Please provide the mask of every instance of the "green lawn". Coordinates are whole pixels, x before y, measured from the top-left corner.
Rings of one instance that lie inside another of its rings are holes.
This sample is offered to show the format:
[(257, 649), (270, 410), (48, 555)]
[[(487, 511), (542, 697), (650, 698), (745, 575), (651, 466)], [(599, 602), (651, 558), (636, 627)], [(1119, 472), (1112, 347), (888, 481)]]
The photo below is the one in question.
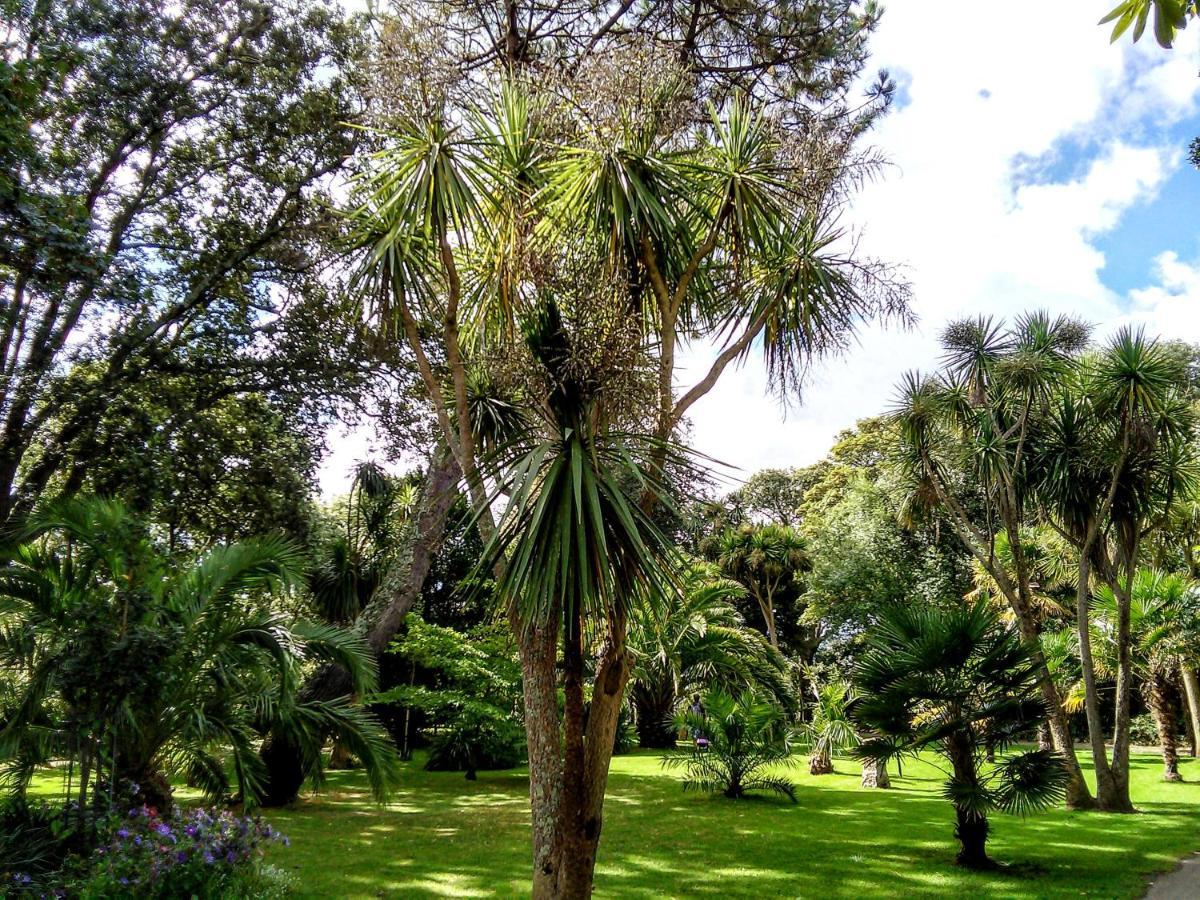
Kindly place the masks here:
[[(997, 874), (975, 875), (955, 868), (951, 806), (936, 796), (942, 775), (927, 762), (909, 766), (891, 791), (861, 790), (854, 762), (840, 762), (839, 774), (813, 778), (797, 765), (798, 804), (770, 799), (737, 802), (682, 792), (676, 775), (662, 772), (656, 754), (616, 757), (609, 789), (596, 892), (600, 897), (741, 896), (857, 897), (969, 896), (976, 897), (1138, 897), (1149, 875), (1171, 869), (1178, 859), (1200, 848), (1200, 763), (1184, 761), (1184, 784), (1163, 784), (1158, 778), (1161, 760), (1151, 754), (1134, 758), (1135, 801), (1143, 812), (1136, 816), (1069, 813), (1057, 810), (1025, 820), (995, 816), (990, 852), (1009, 867)], [(414, 765), (406, 769), (403, 789), (387, 808), (371, 804), (359, 773), (333, 773), (325, 792), (269, 816), (292, 840), (291, 848), (272, 849), (271, 860), (296, 872), (306, 897), (437, 896), (472, 897), (521, 895), (527, 892), (529, 859), (526, 781), (523, 771), (484, 773), (473, 783), (456, 774), (426, 772)]]

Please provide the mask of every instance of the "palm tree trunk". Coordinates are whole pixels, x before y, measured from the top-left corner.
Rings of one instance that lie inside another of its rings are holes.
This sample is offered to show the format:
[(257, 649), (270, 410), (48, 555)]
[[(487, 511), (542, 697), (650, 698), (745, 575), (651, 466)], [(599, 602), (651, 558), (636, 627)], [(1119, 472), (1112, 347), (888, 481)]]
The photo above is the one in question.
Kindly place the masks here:
[[(961, 845), (955, 861), (960, 865), (972, 869), (992, 869), (995, 865), (986, 854), (986, 842), (989, 831), (989, 824), (986, 816), (955, 804), (956, 819), (955, 835)], [(968, 735), (954, 733), (946, 742), (947, 753), (950, 758), (956, 781), (964, 787), (978, 787), (978, 777)]]
[(1039, 686), (1048, 714), (1047, 722), (1055, 748), (1060, 755), (1067, 775), (1066, 806), (1072, 809), (1092, 809), (1095, 804), (1079, 764), (1062, 700), (1048, 668), (1039, 640), (1039, 626), (1033, 607), (1028, 568), (1022, 552), (1018, 521), (1011, 504), (1002, 504), (1002, 515), (1017, 569), (1016, 589), (1005, 592), (1022, 637), (1031, 650), (1031, 656), (1038, 674)]
[(603, 801), (622, 701), (634, 660), (625, 645), (624, 622), (613, 622), (597, 661), (595, 678), (584, 730), (582, 643), (577, 635), (565, 641), (563, 662), (565, 707), (560, 721), (556, 687), (556, 628), (518, 629), (524, 685), (533, 827), (533, 897), (537, 900), (584, 900), (591, 895), (597, 854), (602, 828)]
[(1178, 758), (1176, 742), (1178, 723), (1173, 693), (1165, 674), (1159, 671), (1151, 672), (1144, 685), (1146, 697), (1157, 727), (1164, 767), (1163, 780), (1173, 782), (1182, 780), (1178, 768)]
[(819, 775), (832, 774), (834, 770), (830, 753), (826, 750), (810, 754), (809, 763), (809, 770), (811, 775)]
[(518, 638), (522, 675), (524, 706), (528, 751), (531, 811), (532, 815), (533, 884), (532, 895), (538, 900), (560, 897), (561, 861), (560, 809), (563, 799), (563, 762), (561, 748), (561, 725), (558, 703), (556, 666), (558, 633), (557, 619), (553, 618), (547, 625), (526, 629), (514, 622), (513, 632)]
[(862, 764), (861, 787), (866, 788), (875, 788), (884, 789), (892, 787), (885, 762), (867, 759)]
[(1196, 671), (1189, 665), (1183, 665), (1181, 669), (1181, 678), (1184, 688), (1187, 710), (1187, 720), (1189, 724), (1189, 734), (1191, 738), (1191, 756), (1196, 757), (1200, 752), (1200, 697), (1200, 682), (1197, 678)]

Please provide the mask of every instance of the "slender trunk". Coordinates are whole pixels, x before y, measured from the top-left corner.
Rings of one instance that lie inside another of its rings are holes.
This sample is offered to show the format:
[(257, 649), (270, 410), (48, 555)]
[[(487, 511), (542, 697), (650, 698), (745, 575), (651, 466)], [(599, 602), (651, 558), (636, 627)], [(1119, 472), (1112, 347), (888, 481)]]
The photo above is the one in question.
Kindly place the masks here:
[(1134, 812), (1130, 791), (1130, 780), (1129, 776), (1131, 699), (1134, 679), (1131, 654), (1131, 604), (1130, 583), (1134, 569), (1130, 566), (1128, 582), (1122, 585), (1120, 578), (1114, 579), (1113, 587), (1117, 600), (1117, 625), (1116, 632), (1117, 654), (1117, 668), (1114, 725), (1111, 770), (1114, 790), (1111, 803), (1107, 808), (1113, 811)]
[(1076, 600), (1077, 627), (1081, 664), (1085, 693), (1085, 712), (1096, 780), (1096, 808), (1104, 810), (1109, 809), (1116, 795), (1116, 787), (1108, 760), (1098, 694), (1090, 637), (1090, 561), (1085, 553), (1081, 553), (1077, 571)]
[[(974, 869), (990, 869), (995, 866), (986, 853), (986, 842), (989, 831), (989, 824), (985, 815), (955, 804), (956, 820), (955, 836), (961, 845), (955, 860), (959, 865)], [(956, 781), (965, 787), (975, 787), (979, 782), (968, 734), (957, 733), (950, 736), (946, 742), (947, 753), (950, 758)]]
[(891, 784), (885, 761), (869, 760), (862, 761), (861, 786), (865, 788), (874, 788), (883, 789), (890, 788)]
[(1155, 671), (1147, 678), (1144, 687), (1147, 701), (1156, 725), (1163, 759), (1163, 781), (1182, 781), (1178, 768), (1178, 758), (1176, 740), (1178, 721), (1176, 713), (1175, 698), (1169, 682), (1164, 673)]
[[(461, 471), (452, 453), (440, 446), (430, 462), (422, 492), (418, 516), (406, 532), (408, 541), (389, 566), (382, 583), (355, 625), (365, 636), (375, 655), (382, 653), (394, 637), (407, 613), (417, 601), (435, 555), (440, 548), (461, 475)], [(278, 732), (272, 732), (263, 743), (260, 754), (266, 770), (263, 806), (278, 806), (293, 802), (308, 775), (299, 746)], [(337, 664), (319, 668), (302, 688), (301, 695), (304, 700), (332, 700), (350, 695), (354, 691), (349, 673)]]
[(622, 617), (611, 612), (610, 627), (598, 658), (586, 733), (584, 803), (580, 818), (581, 836), (579, 843), (581, 854), (577, 864), (571, 868), (575, 877), (564, 896), (584, 898), (590, 896), (603, 822), (603, 806), (614, 743), (626, 686), (633, 669), (634, 658), (626, 646), (626, 626)]
[(563, 801), (560, 811), (560, 827), (562, 832), (561, 863), (562, 874), (561, 897), (587, 897), (590, 893), (590, 878), (585, 880), (581, 867), (585, 865), (586, 846), (583, 837), (583, 825), (585, 786), (584, 707), (584, 667), (581, 611), (576, 607), (566, 624), (563, 657), (564, 710), (563, 715), (564, 758)]
[(1187, 720), (1189, 724), (1189, 733), (1191, 740), (1191, 756), (1196, 757), (1200, 752), (1200, 697), (1200, 681), (1198, 681), (1195, 669), (1188, 665), (1183, 665), (1181, 669), (1181, 678), (1184, 688), (1187, 710)]

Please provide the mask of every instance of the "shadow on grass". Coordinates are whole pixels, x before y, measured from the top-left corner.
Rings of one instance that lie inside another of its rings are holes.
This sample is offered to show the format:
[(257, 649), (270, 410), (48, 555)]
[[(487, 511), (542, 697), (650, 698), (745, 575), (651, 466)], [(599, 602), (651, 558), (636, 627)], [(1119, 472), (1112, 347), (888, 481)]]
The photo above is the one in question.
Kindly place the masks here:
[[(662, 772), (657, 753), (616, 758), (609, 786), (596, 892), (599, 897), (721, 896), (880, 897), (946, 896), (1011, 897), (1139, 897), (1148, 874), (1170, 869), (1178, 858), (1200, 847), (1200, 783), (1165, 784), (1159, 780), (1160, 762), (1149, 756), (1134, 759), (1134, 797), (1144, 814), (1129, 816), (1055, 810), (1026, 819), (994, 816), (989, 851), (1004, 866), (988, 874), (966, 872), (954, 865), (953, 817), (949, 804), (938, 796), (942, 775), (924, 761), (907, 765), (894, 790), (861, 789), (853, 762), (841, 762), (839, 774), (815, 777), (793, 768), (799, 804), (772, 798), (749, 802), (682, 792), (677, 774)], [(530, 863), (527, 781), (523, 771), (482, 773), (476, 783), (452, 773), (428, 773), (414, 766), (405, 770), (404, 788), (386, 808), (372, 803), (360, 773), (333, 773), (326, 793), (271, 815), (271, 820), (292, 838), (292, 848), (272, 850), (272, 860), (299, 873), (303, 896), (526, 896)], [(1200, 778), (1200, 766), (1187, 759), (1184, 777)]]

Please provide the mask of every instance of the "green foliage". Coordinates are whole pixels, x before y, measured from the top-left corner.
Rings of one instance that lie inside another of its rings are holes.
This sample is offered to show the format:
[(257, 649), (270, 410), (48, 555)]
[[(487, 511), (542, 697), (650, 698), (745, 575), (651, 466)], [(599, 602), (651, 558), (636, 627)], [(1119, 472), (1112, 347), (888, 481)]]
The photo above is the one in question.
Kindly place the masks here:
[(739, 584), (720, 577), (712, 565), (695, 563), (684, 572), (680, 593), (655, 598), (634, 607), (629, 618), (628, 647), (637, 655), (629, 693), (637, 715), (637, 725), (643, 747), (675, 746), (675, 720), (679, 705), (689, 697), (718, 686), (732, 693), (752, 688), (786, 709), (795, 706), (783, 656), (769, 645), (760, 632), (747, 626), (733, 602), (746, 592)]
[[(582, 623), (601, 623), (616, 609), (626, 614), (638, 596), (673, 591), (678, 551), (630, 495), (630, 488), (665, 500), (667, 495), (653, 460), (656, 451), (675, 454), (671, 447), (616, 428), (604, 372), (588, 369), (592, 362), (579, 355), (578, 336), (570, 332), (556, 305), (543, 306), (526, 324), (527, 343), (548, 391), (540, 410), (544, 421), (508, 444), (491, 465), (502, 478), (509, 501), (494, 538), (488, 543), (479, 571), (486, 571), (502, 559), (505, 567), (495, 586), (506, 603), (512, 604), (525, 628), (562, 616), (569, 634)], [(609, 334), (605, 340), (619, 340), (619, 334)]]
[[(111, 797), (119, 781), (134, 780), (154, 803), (170, 803), (169, 793), (155, 794), (164, 774), (187, 776), (211, 798), (227, 798), (231, 769), (244, 802), (251, 805), (260, 793), (262, 770), (257, 752), (260, 735), (272, 725), (293, 733), (309, 757), (320, 757), (320, 736), (332, 729), (364, 761), (378, 794), (387, 792), (393, 759), (387, 740), (371, 717), (345, 699), (306, 702), (296, 694), (300, 675), (308, 662), (336, 662), (349, 670), (356, 692), (372, 689), (375, 665), (361, 640), (334, 627), (293, 621), (274, 609), (270, 598), (299, 585), (303, 556), (289, 541), (267, 538), (214, 547), (190, 565), (173, 565), (120, 503), (90, 498), (53, 506), (29, 522), (0, 570), (0, 659), (21, 677), (0, 733), (6, 787), (21, 798), (36, 766), (51, 758), (71, 758), (81, 769), (77, 795), (82, 809)], [(111, 787), (103, 793), (96, 787), (102, 775)]]
[(1100, 24), (1114, 23), (1111, 38), (1114, 43), (1132, 27), (1132, 41), (1136, 43), (1143, 34), (1152, 11), (1154, 16), (1154, 34), (1159, 45), (1164, 48), (1171, 48), (1178, 31), (1186, 28), (1189, 17), (1200, 16), (1200, 4), (1192, 0), (1123, 0), (1100, 20)]
[(809, 743), (813, 774), (832, 771), (832, 754), (858, 745), (859, 739), (849, 715), (849, 707), (852, 697), (850, 686), (841, 682), (831, 682), (815, 691), (815, 701), (809, 709), (810, 717), (802, 729), (802, 735)]
[(409, 681), (372, 696), (373, 704), (393, 704), (421, 712), (430, 728), (431, 751), (427, 768), (465, 771), (471, 779), (477, 769), (511, 768), (519, 763), (524, 754), (524, 737), (520, 715), (521, 693), (520, 669), (510, 640), (498, 626), (481, 626), (468, 633), (426, 623), (413, 613), (406, 620), (406, 632), (388, 650), (408, 664)]
[[(802, 589), (799, 578), (811, 566), (806, 543), (796, 528), (769, 523), (764, 525), (747, 524), (726, 531), (720, 538), (717, 549), (717, 563), (723, 574), (742, 584), (757, 603), (764, 627), (773, 646), (794, 642), (798, 646), (805, 644), (807, 636), (794, 632), (800, 630), (794, 626), (800, 611), (796, 609)], [(792, 624), (791, 634), (781, 635), (780, 625)]]
[[(145, 505), (204, 540), (243, 537), (231, 512), (239, 502), (252, 520), (260, 503), (282, 515), (311, 472), (311, 451), (336, 400), (359, 395), (368, 379), (356, 317), (332, 260), (337, 234), (327, 213), (327, 181), (352, 151), (359, 98), (348, 72), (363, 50), (362, 32), (332, 5), (314, 0), (157, 3), (153, 0), (67, 0), (56, 3), (5, 3), (4, 63), (0, 65), (0, 269), (6, 315), (0, 329), (6, 459), (0, 478), (0, 520), (29, 511), (46, 492), (106, 491), (132, 497), (143, 487)], [(196, 499), (209, 489), (212, 509)]]
[(946, 611), (923, 607), (895, 608), (870, 633), (867, 651), (860, 659), (854, 675), (859, 695), (850, 708), (853, 721), (871, 735), (854, 752), (862, 758), (886, 761), (935, 748), (953, 766), (943, 794), (957, 809), (963, 863), (978, 866), (988, 862), (982, 848), (988, 831), (987, 814), (993, 810), (1026, 815), (1063, 799), (1066, 773), (1052, 752), (1034, 750), (1002, 758), (992, 767), (984, 761), (988, 751), (1001, 751), (1036, 725), (1045, 715), (1045, 706), (1037, 695), (1037, 666), (1013, 626), (1002, 624), (998, 614), (982, 602)]
[(685, 772), (684, 789), (711, 793), (721, 791), (726, 798), (743, 799), (750, 792), (765, 790), (787, 796), (794, 804), (797, 800), (794, 783), (775, 774), (775, 769), (792, 765), (791, 747), (792, 735), (783, 712), (778, 706), (746, 690), (734, 695), (715, 687), (703, 695), (701, 712), (689, 710), (677, 716), (677, 727), (689, 729), (696, 738), (689, 751), (663, 757), (663, 765), (669, 768), (683, 768)]

